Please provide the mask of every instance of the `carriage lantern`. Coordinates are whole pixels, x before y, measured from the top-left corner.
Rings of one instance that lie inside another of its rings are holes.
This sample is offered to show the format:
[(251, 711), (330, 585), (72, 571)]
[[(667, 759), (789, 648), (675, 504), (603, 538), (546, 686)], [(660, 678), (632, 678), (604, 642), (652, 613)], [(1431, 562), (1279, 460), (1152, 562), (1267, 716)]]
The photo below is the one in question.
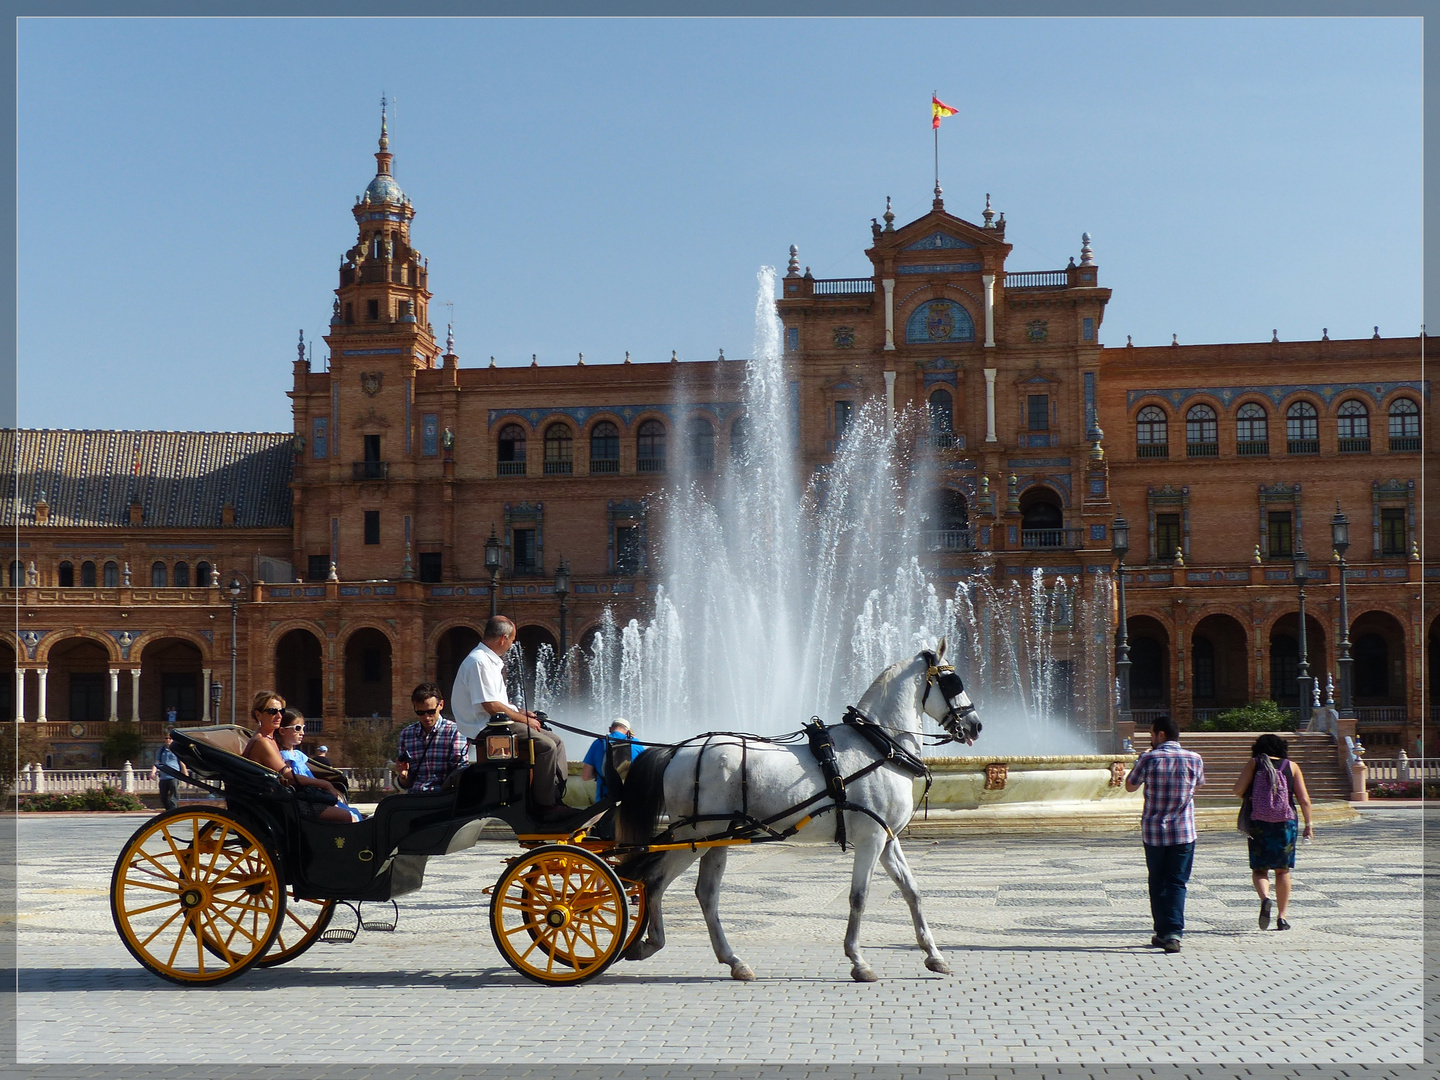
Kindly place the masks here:
[(495, 527), (492, 522), (492, 530), (484, 545), (484, 557), (485, 565), (490, 574), (490, 616), (495, 616), (498, 610), (497, 603), (498, 576), (501, 564), (501, 545), (495, 531)]

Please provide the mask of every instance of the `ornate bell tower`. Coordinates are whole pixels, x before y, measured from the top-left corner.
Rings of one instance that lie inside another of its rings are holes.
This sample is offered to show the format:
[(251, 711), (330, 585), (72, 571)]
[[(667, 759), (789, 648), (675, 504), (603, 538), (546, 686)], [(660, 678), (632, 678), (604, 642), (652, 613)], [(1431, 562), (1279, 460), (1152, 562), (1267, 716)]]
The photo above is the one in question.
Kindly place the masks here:
[(358, 228), (357, 244), (343, 256), (327, 342), (331, 352), (333, 369), (350, 368), (347, 358), (402, 356), (412, 368), (433, 368), (440, 351), (428, 321), (428, 264), (410, 244), (410, 224), (416, 211), (392, 176), (386, 115), (382, 104), (382, 121), (375, 176), (352, 209)]

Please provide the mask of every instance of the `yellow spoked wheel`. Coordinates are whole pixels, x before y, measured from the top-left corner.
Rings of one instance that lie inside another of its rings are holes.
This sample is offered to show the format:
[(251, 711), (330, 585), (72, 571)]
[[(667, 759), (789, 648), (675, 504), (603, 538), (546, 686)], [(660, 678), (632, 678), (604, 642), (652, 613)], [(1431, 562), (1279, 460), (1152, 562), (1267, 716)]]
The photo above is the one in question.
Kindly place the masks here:
[(117, 859), (111, 882), (111, 916), (126, 948), (144, 967), (163, 978), (183, 985), (214, 984), (236, 977), (260, 960), (280, 930), (285, 908), (285, 893), (275, 856), (263, 839), (246, 825), (217, 811), (180, 809), (153, 818), (134, 833)]
[(261, 967), (278, 966), (296, 958), (317, 941), (328, 926), (336, 908), (336, 902), (332, 900), (320, 901), (296, 897), (292, 891), (288, 896), (279, 930), (272, 945), (256, 963)]
[(494, 888), (491, 904), (491, 929), (497, 948), (510, 966), (529, 979), (548, 984), (578, 983), (596, 977), (617, 959), (628, 940), (629, 914), (625, 889), (613, 870), (600, 858), (583, 849), (566, 845), (546, 845), (530, 851), (511, 864)]

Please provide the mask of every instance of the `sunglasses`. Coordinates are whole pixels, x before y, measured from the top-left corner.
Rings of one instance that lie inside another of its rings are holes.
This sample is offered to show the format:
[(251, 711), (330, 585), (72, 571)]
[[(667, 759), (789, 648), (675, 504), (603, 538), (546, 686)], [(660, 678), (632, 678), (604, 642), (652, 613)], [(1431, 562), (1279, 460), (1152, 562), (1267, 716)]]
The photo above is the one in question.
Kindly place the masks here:
[(420, 717), (426, 717), (440, 714), (441, 709), (416, 709), (414, 714)]
[(284, 712), (284, 708), (275, 708), (262, 708), (257, 710), (258, 713), (276, 716), (282, 716)]
[(305, 728), (304, 724), (297, 724), (293, 725), (282, 725), (282, 730), (291, 730), (299, 732), (303, 732)]

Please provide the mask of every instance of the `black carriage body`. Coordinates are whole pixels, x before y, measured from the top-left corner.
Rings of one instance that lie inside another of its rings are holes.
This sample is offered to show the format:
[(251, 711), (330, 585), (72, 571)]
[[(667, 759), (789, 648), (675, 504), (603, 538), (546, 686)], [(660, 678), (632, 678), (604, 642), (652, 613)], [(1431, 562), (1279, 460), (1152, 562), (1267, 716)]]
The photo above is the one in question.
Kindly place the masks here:
[(388, 900), (421, 888), (426, 858), (461, 851), (477, 842), (487, 819), (502, 820), (519, 835), (543, 832), (526, 808), (529, 766), (515, 761), (479, 762), (462, 769), (454, 786), (442, 792), (394, 794), (381, 799), (373, 815), (355, 823), (331, 823), (303, 818), (293, 790), (281, 782), (279, 774), (239, 754), (249, 733), (238, 727), (223, 726), (174, 730), (172, 748), (195, 779), (223, 782), (228, 812), (266, 834), (281, 867), (282, 877), (297, 895), (320, 900)]

